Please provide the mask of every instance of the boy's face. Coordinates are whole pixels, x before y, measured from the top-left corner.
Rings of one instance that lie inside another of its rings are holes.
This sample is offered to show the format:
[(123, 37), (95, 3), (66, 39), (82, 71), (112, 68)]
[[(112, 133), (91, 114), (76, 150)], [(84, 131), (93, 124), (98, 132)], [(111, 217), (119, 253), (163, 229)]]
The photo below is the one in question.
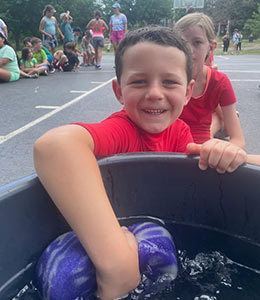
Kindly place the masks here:
[(33, 49), (36, 53), (36, 51), (40, 51), (42, 48), (42, 42), (40, 41), (33, 46)]
[(70, 53), (74, 53), (74, 50), (69, 48), (66, 48), (66, 52)]
[(123, 67), (120, 86), (116, 80), (113, 81), (113, 88), (116, 96), (120, 103), (123, 104), (128, 115), (131, 120), (142, 129), (150, 133), (160, 133), (172, 124), (178, 118), (191, 96), (193, 83), (187, 84), (186, 67), (186, 62), (185, 53), (174, 47), (161, 46), (150, 42), (142, 42), (128, 48), (123, 56)]

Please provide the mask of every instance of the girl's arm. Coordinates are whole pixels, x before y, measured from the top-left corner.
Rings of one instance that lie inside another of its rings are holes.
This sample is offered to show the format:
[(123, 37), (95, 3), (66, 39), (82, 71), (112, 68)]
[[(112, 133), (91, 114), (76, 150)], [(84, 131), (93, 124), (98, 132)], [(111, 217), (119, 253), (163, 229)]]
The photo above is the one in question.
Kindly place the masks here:
[(222, 106), (222, 110), (224, 118), (224, 123), (225, 129), (227, 133), (230, 138), (230, 142), (234, 144), (235, 144), (243, 149), (245, 146), (245, 141), (243, 133), (241, 127), (239, 119), (237, 115), (235, 104), (230, 104), (232, 105)]
[(52, 17), (56, 20), (55, 21), (56, 32), (60, 32), (59, 33), (62, 39), (64, 39), (64, 36), (62, 32), (59, 27), (59, 26), (55, 17)]
[(4, 66), (10, 62), (10, 59), (6, 58), (2, 58), (0, 61), (0, 68)]
[(104, 20), (103, 21), (103, 26), (104, 30), (108, 30), (109, 29), (108, 26)]
[(77, 235), (95, 266), (98, 289), (98, 295), (104, 300), (110, 300), (123, 295), (138, 285), (140, 278), (138, 262), (138, 254), (136, 242), (130, 233), (130, 242), (122, 230), (116, 218), (106, 193), (94, 153), (94, 143), (90, 134), (83, 128), (77, 125), (68, 125), (51, 130), (37, 140), (34, 146), (34, 156), (35, 168), (42, 183), (57, 206)]
[(124, 31), (126, 34), (127, 30), (127, 23), (125, 23), (124, 26)]
[(93, 20), (92, 18), (86, 26), (86, 30), (92, 29), (91, 28)]

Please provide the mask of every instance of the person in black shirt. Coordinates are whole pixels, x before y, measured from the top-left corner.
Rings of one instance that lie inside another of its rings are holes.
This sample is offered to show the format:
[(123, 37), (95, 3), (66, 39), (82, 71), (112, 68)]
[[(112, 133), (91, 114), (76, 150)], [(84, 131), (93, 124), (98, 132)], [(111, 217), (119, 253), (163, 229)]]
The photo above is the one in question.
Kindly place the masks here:
[(64, 54), (67, 56), (68, 60), (63, 66), (63, 71), (67, 72), (70, 71), (77, 71), (79, 64), (80, 63), (78, 58), (75, 53), (76, 45), (72, 42), (67, 42), (65, 46)]

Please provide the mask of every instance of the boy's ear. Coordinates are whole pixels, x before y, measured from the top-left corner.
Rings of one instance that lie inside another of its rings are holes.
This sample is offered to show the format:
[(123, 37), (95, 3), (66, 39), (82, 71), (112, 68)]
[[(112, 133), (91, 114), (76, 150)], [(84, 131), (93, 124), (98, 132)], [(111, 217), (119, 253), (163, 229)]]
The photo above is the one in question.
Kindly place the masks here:
[(192, 96), (192, 93), (195, 81), (192, 79), (187, 86), (186, 90), (185, 99), (185, 105), (187, 105)]
[(115, 95), (120, 104), (124, 105), (123, 97), (122, 95), (122, 91), (120, 85), (116, 79), (113, 79), (112, 83), (112, 87)]

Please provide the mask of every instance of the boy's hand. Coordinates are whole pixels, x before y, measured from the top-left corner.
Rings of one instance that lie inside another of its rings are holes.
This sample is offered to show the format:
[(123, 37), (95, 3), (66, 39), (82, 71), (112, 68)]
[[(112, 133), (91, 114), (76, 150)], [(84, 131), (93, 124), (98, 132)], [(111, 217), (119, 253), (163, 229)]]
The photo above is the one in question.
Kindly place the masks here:
[(200, 154), (199, 167), (201, 170), (205, 170), (209, 167), (216, 168), (217, 172), (219, 173), (232, 172), (236, 170), (239, 166), (246, 162), (247, 158), (247, 155), (245, 151), (236, 145), (229, 142), (217, 139), (212, 139), (208, 141), (200, 145), (200, 144), (191, 143), (187, 145), (187, 149), (190, 154)]

